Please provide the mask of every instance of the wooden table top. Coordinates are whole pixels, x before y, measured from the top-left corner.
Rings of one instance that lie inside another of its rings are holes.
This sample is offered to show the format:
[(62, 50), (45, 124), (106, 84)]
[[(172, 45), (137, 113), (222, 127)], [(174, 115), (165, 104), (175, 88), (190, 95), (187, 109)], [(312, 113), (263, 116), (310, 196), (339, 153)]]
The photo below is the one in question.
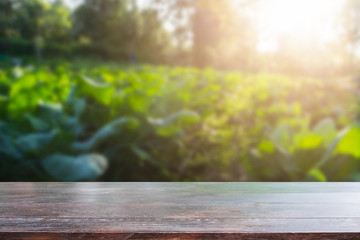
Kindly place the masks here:
[(360, 239), (360, 183), (101, 183), (0, 183), (0, 239)]

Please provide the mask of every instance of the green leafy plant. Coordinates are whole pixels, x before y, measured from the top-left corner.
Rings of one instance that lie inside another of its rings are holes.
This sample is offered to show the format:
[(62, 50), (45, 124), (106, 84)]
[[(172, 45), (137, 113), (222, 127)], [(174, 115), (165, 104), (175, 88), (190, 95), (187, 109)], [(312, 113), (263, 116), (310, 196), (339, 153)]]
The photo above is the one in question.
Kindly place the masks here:
[[(182, 180), (189, 181), (206, 180), (307, 181), (358, 180), (360, 130), (353, 123), (356, 101), (350, 92), (352, 82), (344, 80), (296, 78), (278, 75), (262, 74), (255, 75), (232, 72), (219, 72), (211, 69), (173, 68), (164, 67), (103, 65), (94, 67), (83, 63), (66, 63), (59, 61), (48, 66), (20, 68), (6, 67), (0, 71), (0, 180), (78, 181), (99, 180), (105, 181), (140, 180)], [(313, 94), (309, 98), (309, 88)]]
[[(358, 171), (359, 166), (357, 156), (354, 152), (353, 146), (349, 148), (344, 148), (344, 145), (348, 146), (349, 143), (354, 144), (358, 144), (357, 139), (351, 139), (353, 133), (347, 129), (337, 133), (336, 126), (333, 120), (329, 119), (324, 119), (311, 129), (305, 128), (298, 130), (286, 124), (281, 124), (269, 135), (268, 139), (261, 142), (254, 148), (251, 149), (249, 156), (249, 166), (255, 178), (260, 180), (271, 181), (279, 180), (288, 181), (330, 181), (349, 180), (350, 176)], [(340, 169), (334, 169), (335, 166)]]

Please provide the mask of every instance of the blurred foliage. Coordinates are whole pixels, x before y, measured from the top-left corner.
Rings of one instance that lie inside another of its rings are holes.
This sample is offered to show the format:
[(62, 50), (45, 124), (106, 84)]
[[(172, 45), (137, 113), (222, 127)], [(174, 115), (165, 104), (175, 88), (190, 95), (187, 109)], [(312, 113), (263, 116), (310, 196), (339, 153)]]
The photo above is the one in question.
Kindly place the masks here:
[(320, 78), (354, 74), (357, 69), (358, 58), (356, 54), (358, 46), (359, 7), (357, 0), (346, 0), (343, 9), (343, 16), (337, 20), (337, 25), (333, 27), (337, 34), (333, 41), (323, 42), (312, 38), (296, 39), (286, 36), (279, 36), (280, 49), (272, 53), (260, 53), (257, 49), (261, 35), (257, 28), (256, 19), (257, 3), (265, 0), (150, 0), (145, 1), (129, 0), (85, 0), (76, 8), (70, 10), (62, 0), (1, 0), (0, 5), (0, 54), (13, 57), (24, 56), (53, 57), (61, 57), (72, 58), (76, 56), (136, 63), (178, 65), (183, 66), (210, 67), (223, 70), (239, 70), (249, 72), (265, 71), (316, 77)]
[(221, 72), (209, 69), (178, 68), (139, 66), (98, 65), (94, 67), (83, 62), (71, 64), (61, 61), (38, 67), (3, 67), (0, 73), (0, 180), (79, 181), (91, 180), (114, 181), (161, 181), (165, 180), (188, 181), (226, 181), (230, 180), (281, 181), (331, 181), (358, 180), (360, 168), (359, 158), (360, 128), (353, 121), (357, 110), (353, 82), (347, 79), (316, 79), (267, 74), (248, 75), (237, 72)]
[(41, 0), (2, 0), (0, 3), (0, 38), (9, 38), (16, 39), (20, 38), (24, 39), (33, 40), (37, 36), (41, 36), (45, 39), (61, 42), (65, 42), (69, 40), (69, 31), (71, 27), (70, 12), (61, 0), (56, 0), (52, 3)]
[(236, 1), (224, 0), (220, 1), (214, 0), (199, 0), (195, 1), (189, 0), (155, 0), (153, 1), (167, 9), (168, 15), (166, 20), (171, 21), (175, 28), (173, 36), (180, 44), (180, 47), (187, 43), (192, 43), (192, 64), (197, 67), (206, 67), (210, 66), (223, 69), (232, 69), (241, 67), (242, 69), (253, 70), (254, 66), (252, 61), (254, 56), (257, 42), (255, 31), (249, 12), (257, 1)]
[[(360, 136), (357, 83), (351, 79), (358, 70), (359, 0), (346, 0), (342, 10), (344, 15), (337, 23), (335, 39), (325, 42), (308, 37), (294, 39), (285, 34), (277, 39), (282, 48), (275, 52), (262, 53), (257, 50), (261, 33), (255, 29), (256, 4), (263, 0), (151, 0), (147, 1), (127, 0), (84, 0), (76, 9), (69, 9), (62, 0), (0, 0), (0, 180), (78, 181), (99, 180), (108, 181), (139, 180), (214, 181), (243, 180), (266, 181), (330, 181), (359, 180)], [(161, 64), (184, 67), (161, 67)]]
[(135, 1), (113, 0), (87, 0), (73, 12), (68, 9), (62, 0), (47, 1), (43, 0), (2, 0), (0, 4), (0, 53), (15, 56), (35, 55), (35, 49), (41, 48), (41, 55), (69, 57), (73, 55), (97, 57), (98, 58), (137, 62), (137, 61), (157, 64), (169, 62), (173, 52), (171, 36), (164, 28), (156, 10), (152, 9), (138, 9)]
[(74, 36), (81, 39), (86, 38), (102, 47), (106, 52), (107, 57), (118, 58), (133, 61), (139, 60), (143, 62), (152, 63), (163, 63), (170, 60), (166, 58), (170, 56), (171, 39), (170, 35), (164, 29), (156, 11), (152, 9), (146, 9), (140, 10), (135, 1), (125, 0), (109, 0), (105, 1), (99, 0), (86, 0), (73, 14), (74, 21), (73, 32)]

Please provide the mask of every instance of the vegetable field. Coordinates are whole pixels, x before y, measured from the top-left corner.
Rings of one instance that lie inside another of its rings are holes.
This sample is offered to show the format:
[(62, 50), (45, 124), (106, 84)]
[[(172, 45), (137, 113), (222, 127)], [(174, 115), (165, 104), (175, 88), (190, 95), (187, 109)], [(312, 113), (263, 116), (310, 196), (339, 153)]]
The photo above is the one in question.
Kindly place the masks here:
[(89, 66), (79, 64), (59, 63), (52, 66), (26, 67), (3, 67), (0, 71), (0, 180), (63, 181), (86, 181), (90, 180), (113, 181), (331, 181), (360, 180), (360, 127), (356, 124), (357, 106), (356, 92), (357, 86), (348, 79), (315, 79), (268, 74), (248, 74), (237, 72), (221, 72), (209, 69), (177, 68), (141, 66), (117, 66), (113, 65)]

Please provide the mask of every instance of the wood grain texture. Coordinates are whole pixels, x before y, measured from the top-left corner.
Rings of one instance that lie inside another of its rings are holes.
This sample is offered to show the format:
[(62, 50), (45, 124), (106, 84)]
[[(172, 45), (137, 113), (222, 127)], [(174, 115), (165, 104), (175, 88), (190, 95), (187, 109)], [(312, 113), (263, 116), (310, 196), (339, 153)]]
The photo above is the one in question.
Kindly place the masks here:
[(360, 239), (360, 183), (98, 183), (0, 183), (0, 239), (151, 239), (310, 239)]

